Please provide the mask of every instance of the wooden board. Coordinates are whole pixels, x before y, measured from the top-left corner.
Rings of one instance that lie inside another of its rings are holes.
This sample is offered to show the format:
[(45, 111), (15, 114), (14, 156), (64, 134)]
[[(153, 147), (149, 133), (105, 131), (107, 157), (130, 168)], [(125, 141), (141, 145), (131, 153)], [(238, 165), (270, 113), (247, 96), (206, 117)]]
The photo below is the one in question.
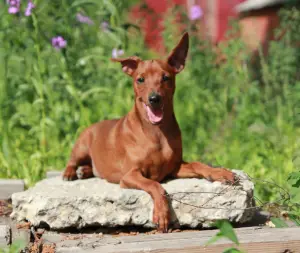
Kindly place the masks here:
[(9, 226), (7, 225), (0, 225), (0, 250), (2, 246), (3, 247), (4, 247), (10, 244), (11, 240), (11, 230)]
[(187, 253), (185, 252), (194, 253), (215, 253), (220, 252), (220, 253), (229, 248), (234, 247), (239, 249), (246, 253), (295, 253), (300, 252), (300, 241), (290, 241), (286, 242), (271, 242), (249, 243), (243, 243), (241, 246), (237, 247), (235, 245), (229, 244), (225, 244), (213, 246), (205, 247), (186, 247), (185, 249), (165, 250), (161, 249), (161, 250), (150, 251), (153, 253), (172, 253), (170, 252), (179, 253)]
[[(206, 243), (218, 230), (208, 230), (210, 231), (192, 232), (187, 232), (168, 234), (145, 235), (127, 236), (121, 236), (117, 237), (105, 236), (94, 240), (90, 239), (71, 242), (56, 243), (56, 252), (66, 253), (67, 252), (88, 252), (116, 253), (133, 252), (137, 253), (144, 252), (151, 252), (178, 253), (189, 252), (193, 253), (204, 252), (213, 253), (222, 252), (227, 248), (234, 246), (229, 240), (223, 239), (210, 246), (205, 246)], [(240, 228), (235, 230), (240, 242), (239, 249), (243, 250), (248, 253), (292, 253), (300, 252), (300, 228), (285, 228), (281, 229), (252, 227), (254, 228)]]
[[(10, 236), (8, 241), (11, 243), (12, 242), (21, 240), (22, 241), (26, 244), (28, 244), (30, 241), (30, 230), (28, 229), (19, 229), (17, 228), (17, 224), (10, 219), (9, 217), (5, 216), (0, 216), (0, 228), (3, 227), (4, 227), (8, 228), (10, 232), (9, 236)], [(0, 249), (1, 247), (1, 242), (3, 245), (4, 240), (3, 239), (3, 231), (1, 235), (1, 230), (0, 232)]]

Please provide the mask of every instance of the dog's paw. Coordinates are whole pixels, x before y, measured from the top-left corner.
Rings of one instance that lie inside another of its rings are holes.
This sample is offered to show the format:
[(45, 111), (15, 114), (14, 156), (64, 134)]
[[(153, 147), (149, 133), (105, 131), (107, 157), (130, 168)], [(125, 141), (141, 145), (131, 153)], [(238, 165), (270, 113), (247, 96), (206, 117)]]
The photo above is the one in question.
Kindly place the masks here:
[(165, 200), (160, 203), (161, 204), (157, 204), (154, 206), (153, 215), (153, 222), (156, 226), (158, 231), (162, 233), (167, 233), (170, 220), (170, 214), (168, 204)]
[(73, 168), (67, 167), (63, 174), (63, 180), (66, 181), (72, 181), (78, 179), (76, 172)]
[(92, 168), (89, 166), (79, 166), (76, 172), (78, 179), (85, 179), (93, 177), (93, 175)]
[(234, 184), (237, 180), (236, 174), (231, 171), (224, 168), (212, 168), (209, 174), (206, 178), (210, 181), (219, 181), (223, 183), (225, 183)]
[(76, 172), (76, 176), (77, 174), (78, 179), (84, 179), (84, 168), (80, 166), (80, 168), (79, 166)]

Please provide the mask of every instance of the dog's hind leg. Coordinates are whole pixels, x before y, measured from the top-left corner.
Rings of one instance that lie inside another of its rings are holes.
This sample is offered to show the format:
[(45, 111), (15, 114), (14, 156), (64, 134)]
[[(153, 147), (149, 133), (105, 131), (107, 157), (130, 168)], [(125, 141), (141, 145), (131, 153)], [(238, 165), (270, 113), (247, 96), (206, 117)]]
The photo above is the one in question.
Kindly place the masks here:
[(89, 155), (85, 154), (78, 154), (75, 156), (72, 154), (71, 158), (67, 164), (66, 168), (63, 174), (63, 179), (67, 181), (72, 181), (78, 179), (82, 179), (89, 178), (93, 176), (92, 167), (92, 163), (90, 158)]
[[(85, 176), (89, 176), (91, 174), (90, 171), (92, 168), (92, 161), (89, 152), (90, 142), (91, 138), (90, 137), (90, 133), (89, 129), (86, 129), (80, 136), (75, 144), (65, 170), (63, 174), (63, 179), (67, 181), (70, 181), (78, 179), (78, 176), (76, 172), (81, 165), (84, 170), (80, 171), (87, 175), (82, 175), (83, 178), (88, 178)], [(86, 171), (87, 173), (84, 172)]]

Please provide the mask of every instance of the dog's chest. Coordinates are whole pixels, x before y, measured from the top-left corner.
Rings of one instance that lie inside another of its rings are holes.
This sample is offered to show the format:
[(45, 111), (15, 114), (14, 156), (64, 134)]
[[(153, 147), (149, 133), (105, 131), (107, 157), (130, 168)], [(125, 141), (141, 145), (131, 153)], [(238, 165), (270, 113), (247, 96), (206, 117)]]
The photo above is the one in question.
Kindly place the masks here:
[(152, 143), (151, 143), (145, 153), (144, 162), (143, 160), (145, 173), (148, 178), (158, 181), (162, 180), (165, 176), (169, 174), (176, 168), (176, 164), (180, 162), (180, 158), (181, 156), (180, 152), (173, 143), (165, 139)]

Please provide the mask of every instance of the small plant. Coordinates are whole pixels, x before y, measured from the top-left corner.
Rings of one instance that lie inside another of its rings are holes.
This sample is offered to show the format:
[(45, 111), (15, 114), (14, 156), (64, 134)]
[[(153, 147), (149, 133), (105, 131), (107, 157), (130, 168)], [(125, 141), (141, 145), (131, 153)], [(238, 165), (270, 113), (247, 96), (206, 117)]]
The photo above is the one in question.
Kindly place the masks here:
[[(295, 225), (300, 226), (300, 175), (300, 171), (296, 171), (289, 174), (287, 181), (289, 185), (290, 190), (288, 196), (284, 195), (282, 199), (283, 201), (282, 205), (280, 206), (275, 207), (277, 215), (276, 216), (271, 218), (272, 223), (274, 224), (276, 228), (281, 228), (288, 227), (288, 225), (285, 221), (285, 219), (288, 219), (294, 223)], [(299, 158), (298, 156), (294, 159), (294, 163), (298, 163), (299, 162)]]
[(6, 248), (2, 249), (0, 247), (0, 253), (18, 253), (23, 252), (21, 251), (25, 248), (26, 244), (23, 240), (17, 240), (15, 241), (14, 241), (11, 245)]
[[(226, 238), (228, 239), (238, 246), (239, 246), (239, 242), (237, 237), (232, 226), (229, 221), (225, 220), (220, 220), (216, 222), (213, 224), (221, 230), (209, 240), (206, 244), (206, 246), (210, 245), (222, 238)], [(243, 252), (234, 247), (232, 247), (224, 250), (223, 253), (240, 253)]]

